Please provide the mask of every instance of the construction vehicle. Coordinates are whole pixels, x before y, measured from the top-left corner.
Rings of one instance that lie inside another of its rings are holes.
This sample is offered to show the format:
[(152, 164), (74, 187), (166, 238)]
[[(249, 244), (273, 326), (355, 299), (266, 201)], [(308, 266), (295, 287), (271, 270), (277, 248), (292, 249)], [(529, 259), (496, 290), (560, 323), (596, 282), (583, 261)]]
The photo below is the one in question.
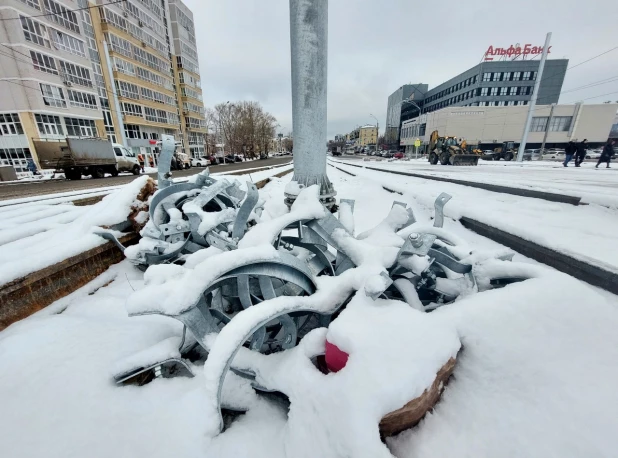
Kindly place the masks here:
[(443, 165), (465, 165), (474, 166), (478, 165), (479, 155), (467, 151), (467, 144), (465, 140), (458, 142), (457, 137), (440, 137), (437, 130), (432, 132), (430, 139), (429, 152), (429, 161), (433, 166), (439, 162)]
[(498, 161), (503, 158), (506, 161), (511, 161), (517, 155), (517, 151), (514, 146), (514, 142), (503, 142), (501, 147), (498, 147), (493, 150), (493, 152), (488, 153), (484, 153), (482, 157), (483, 160), (491, 160)]

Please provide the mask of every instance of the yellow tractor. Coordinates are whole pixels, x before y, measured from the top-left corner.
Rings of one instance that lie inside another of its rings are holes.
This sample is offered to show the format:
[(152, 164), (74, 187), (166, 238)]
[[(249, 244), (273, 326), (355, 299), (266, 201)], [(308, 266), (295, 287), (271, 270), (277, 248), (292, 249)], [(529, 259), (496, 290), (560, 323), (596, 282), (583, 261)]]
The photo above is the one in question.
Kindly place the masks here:
[(474, 166), (478, 165), (479, 157), (478, 153), (471, 153), (467, 151), (467, 144), (464, 139), (460, 144), (456, 137), (440, 137), (438, 131), (433, 131), (430, 138), (429, 157), (429, 161), (433, 166), (439, 162), (443, 165), (457, 165), (466, 166), (464, 165)]

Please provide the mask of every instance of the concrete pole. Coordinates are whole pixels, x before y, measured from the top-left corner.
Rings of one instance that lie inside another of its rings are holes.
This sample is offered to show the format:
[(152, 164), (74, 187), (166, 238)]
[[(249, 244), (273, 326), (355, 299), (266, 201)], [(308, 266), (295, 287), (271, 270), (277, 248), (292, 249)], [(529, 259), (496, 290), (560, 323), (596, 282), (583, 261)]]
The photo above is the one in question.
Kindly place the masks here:
[(550, 31), (547, 35), (538, 71), (537, 77), (532, 94), (527, 118), (517, 156), (517, 162), (523, 162), (524, 151), (526, 147), (527, 139), (536, 102), (547, 55), (552, 34)]
[(294, 202), (301, 188), (319, 184), (321, 201), (329, 208), (335, 204), (335, 191), (327, 176), (326, 169), (327, 115), (327, 56), (328, 22), (328, 0), (290, 0), (291, 67), (294, 144), (293, 158), (294, 162), (294, 175), (292, 181), (285, 189), (285, 202), (289, 206)]

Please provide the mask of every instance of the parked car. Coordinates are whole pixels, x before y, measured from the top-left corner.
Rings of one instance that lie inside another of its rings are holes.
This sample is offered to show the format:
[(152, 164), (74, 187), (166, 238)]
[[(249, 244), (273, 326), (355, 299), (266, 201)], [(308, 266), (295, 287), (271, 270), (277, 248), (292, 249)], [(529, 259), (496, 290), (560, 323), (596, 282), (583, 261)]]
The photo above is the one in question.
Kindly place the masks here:
[(402, 152), (398, 152), (394, 154), (394, 158), (397, 159), (402, 159), (404, 158), (404, 154)]
[(208, 157), (204, 157), (195, 158), (191, 158), (191, 165), (194, 167), (205, 167), (210, 164), (210, 161)]
[(268, 154), (264, 153), (261, 153), (260, 156), (260, 160), (263, 160), (268, 159), (269, 155), (268, 157)]
[(224, 159), (225, 161), (225, 163), (236, 163), (235, 158), (234, 156), (230, 154), (231, 155), (226, 155)]
[(588, 150), (586, 154), (586, 159), (597, 159), (597, 160), (601, 157), (602, 153), (602, 149), (595, 149), (593, 150)]
[(234, 158), (235, 162), (243, 162), (244, 160), (243, 156), (239, 155), (235, 155)]

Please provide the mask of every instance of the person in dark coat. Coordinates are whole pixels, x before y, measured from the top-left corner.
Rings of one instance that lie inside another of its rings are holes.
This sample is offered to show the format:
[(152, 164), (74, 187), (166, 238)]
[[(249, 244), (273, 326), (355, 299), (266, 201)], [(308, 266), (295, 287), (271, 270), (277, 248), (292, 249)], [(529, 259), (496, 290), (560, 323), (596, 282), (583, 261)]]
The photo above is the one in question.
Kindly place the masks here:
[(610, 168), (610, 163), (611, 159), (615, 154), (614, 147), (613, 149), (614, 141), (615, 140), (608, 140), (607, 144), (604, 146), (603, 151), (599, 160), (595, 168), (598, 168), (601, 163), (607, 163), (607, 167), (605, 168)]
[(583, 141), (577, 144), (577, 151), (575, 161), (575, 165), (576, 167), (580, 167), (581, 163), (585, 160), (586, 154), (586, 152), (588, 148), (587, 139), (584, 139)]
[(573, 141), (570, 141), (567, 145), (565, 149), (565, 160), (563, 164), (565, 168), (566, 167), (567, 167), (569, 162), (572, 160), (573, 156), (576, 152), (577, 148)]

